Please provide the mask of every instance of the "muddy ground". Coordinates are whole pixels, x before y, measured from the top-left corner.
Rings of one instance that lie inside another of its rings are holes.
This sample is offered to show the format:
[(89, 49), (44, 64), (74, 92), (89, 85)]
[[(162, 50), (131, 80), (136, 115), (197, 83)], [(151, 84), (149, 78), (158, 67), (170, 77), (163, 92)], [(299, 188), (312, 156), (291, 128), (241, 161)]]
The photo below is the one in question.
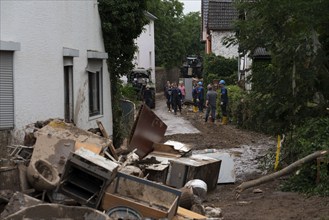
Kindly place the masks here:
[[(240, 198), (236, 200), (235, 188), (243, 181), (257, 178), (266, 172), (259, 168), (260, 158), (264, 156), (268, 150), (275, 148), (275, 138), (253, 132), (238, 129), (232, 124), (224, 126), (217, 122), (213, 124), (204, 122), (204, 113), (193, 113), (190, 106), (185, 106), (181, 113), (173, 116), (187, 119), (201, 133), (185, 134), (175, 134), (165, 136), (165, 141), (168, 140), (178, 141), (189, 145), (195, 150), (214, 148), (230, 152), (237, 152), (237, 157), (247, 160), (243, 165), (236, 163), (237, 169), (241, 171), (237, 176), (237, 182), (234, 184), (221, 184), (217, 186), (216, 190), (208, 193), (208, 197), (205, 204), (221, 208), (223, 216), (225, 220), (260, 220), (267, 219), (265, 220), (306, 219), (329, 220), (329, 197), (323, 197), (309, 196), (291, 192), (283, 192), (279, 190), (279, 187), (286, 177), (249, 189), (241, 193)], [(253, 193), (254, 189), (260, 189), (262, 193)], [(258, 169), (250, 169), (254, 164)], [(163, 107), (163, 111), (167, 111), (166, 107)], [(250, 155), (242, 153), (248, 151)], [(161, 99), (156, 102), (165, 102)]]

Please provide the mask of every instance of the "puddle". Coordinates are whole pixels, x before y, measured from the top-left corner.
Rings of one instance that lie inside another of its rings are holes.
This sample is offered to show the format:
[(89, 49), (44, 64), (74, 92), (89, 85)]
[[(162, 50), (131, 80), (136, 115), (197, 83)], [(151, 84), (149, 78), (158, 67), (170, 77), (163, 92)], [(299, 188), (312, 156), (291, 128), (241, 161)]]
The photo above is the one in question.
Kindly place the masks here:
[(192, 154), (196, 154), (217, 153), (215, 152), (224, 153), (229, 153), (233, 158), (235, 165), (236, 182), (245, 181), (248, 176), (255, 174), (266, 174), (266, 172), (261, 170), (259, 166), (260, 159), (267, 153), (269, 149), (275, 147), (275, 144), (272, 140), (271, 142), (258, 144), (254, 145), (243, 145), (239, 148), (223, 149), (214, 149), (198, 150), (194, 150)]

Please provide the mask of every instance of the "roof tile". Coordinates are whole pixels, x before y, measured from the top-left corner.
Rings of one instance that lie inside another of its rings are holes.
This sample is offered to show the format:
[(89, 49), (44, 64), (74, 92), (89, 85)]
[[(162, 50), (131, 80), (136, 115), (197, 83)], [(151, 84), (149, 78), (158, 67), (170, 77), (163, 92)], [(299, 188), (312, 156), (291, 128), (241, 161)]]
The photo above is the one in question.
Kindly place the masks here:
[(232, 0), (209, 0), (208, 23), (208, 29), (213, 30), (231, 30), (234, 28), (233, 23), (234, 25), (234, 20), (238, 19), (238, 12), (233, 3)]

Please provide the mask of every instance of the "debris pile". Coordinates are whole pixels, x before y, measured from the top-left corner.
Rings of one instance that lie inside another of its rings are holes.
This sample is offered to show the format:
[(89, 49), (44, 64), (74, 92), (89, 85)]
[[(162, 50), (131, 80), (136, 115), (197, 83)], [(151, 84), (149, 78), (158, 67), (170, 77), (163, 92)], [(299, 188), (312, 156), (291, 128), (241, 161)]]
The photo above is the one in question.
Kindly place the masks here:
[(217, 184), (221, 165), (221, 161), (204, 155), (192, 155), (187, 146), (170, 142), (161, 144), (167, 127), (148, 107), (143, 105), (140, 109), (126, 146), (115, 149), (101, 122), (97, 122), (99, 129), (93, 129), (97, 134), (77, 128), (76, 126), (58, 119), (35, 123), (26, 134), (25, 142), (27, 146), (19, 145), (8, 147), (9, 160), (0, 160), (0, 219), (7, 219), (38, 218), (43, 219), (145, 219), (206, 219), (205, 214), (210, 213), (209, 217), (221, 219), (220, 211), (209, 207), (203, 207), (201, 203), (205, 200), (207, 191), (215, 189)]

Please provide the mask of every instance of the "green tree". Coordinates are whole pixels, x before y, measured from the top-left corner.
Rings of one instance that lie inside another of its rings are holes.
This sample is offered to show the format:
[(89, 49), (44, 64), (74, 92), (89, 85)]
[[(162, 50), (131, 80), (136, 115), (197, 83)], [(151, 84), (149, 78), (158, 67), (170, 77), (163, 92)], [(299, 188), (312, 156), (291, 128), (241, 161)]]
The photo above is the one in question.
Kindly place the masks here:
[(232, 84), (230, 85), (236, 84), (238, 62), (236, 58), (226, 58), (221, 56), (217, 56), (214, 54), (209, 54), (205, 56), (204, 63), (204, 73), (206, 83), (212, 83), (212, 80), (217, 79), (217, 80), (224, 79), (227, 85)]
[(200, 41), (200, 31), (201, 19), (199, 13), (190, 13), (184, 17), (183, 12), (183, 4), (177, 0), (154, 0), (149, 2), (148, 6), (148, 10), (157, 17), (155, 24), (155, 54), (156, 66), (161, 66), (167, 68), (177, 67), (180, 66), (183, 59), (187, 54), (195, 54), (199, 55), (203, 49), (203, 45)]
[[(328, 32), (329, 16), (325, 9), (329, 9), (329, 5), (328, 1), (315, 0), (314, 1), (302, 0), (296, 1), (274, 0), (271, 1), (263, 0), (257, 1), (237, 1), (237, 6), (239, 11), (243, 12), (245, 19), (238, 21), (236, 25), (237, 31), (237, 37), (241, 52), (247, 53), (251, 51), (251, 55), (255, 49), (259, 47), (265, 48), (271, 54), (271, 63), (263, 67), (266, 69), (259, 69), (256, 63), (253, 66), (253, 74), (251, 79), (254, 96), (258, 97), (256, 105), (270, 104), (267, 113), (264, 108), (262, 109), (268, 120), (273, 121), (280, 122), (279, 128), (285, 131), (289, 131), (295, 125), (303, 118), (310, 116), (310, 111), (317, 111), (318, 114), (323, 114), (324, 106), (329, 98), (328, 93), (329, 88), (323, 85), (329, 83), (328, 72), (328, 49), (328, 37)], [(310, 103), (317, 102), (315, 108), (310, 109)], [(315, 96), (321, 97), (315, 101)], [(265, 123), (260, 120), (259, 123)]]
[(136, 46), (133, 41), (139, 36), (143, 29), (143, 27), (148, 21), (144, 13), (147, 8), (146, 0), (123, 0), (119, 1), (111, 0), (99, 0), (99, 12), (101, 20), (105, 49), (109, 55), (107, 62), (110, 75), (111, 85), (111, 90), (113, 122), (113, 138), (114, 146), (119, 146), (122, 141), (122, 133), (123, 129), (121, 121), (121, 117), (120, 100), (121, 96), (120, 91), (120, 83), (121, 85), (120, 77), (129, 72), (133, 68), (132, 59), (136, 50)]
[[(317, 0), (301, 0), (295, 1), (275, 0), (241, 1), (236, 1), (238, 9), (245, 19), (238, 21), (236, 25), (237, 31), (237, 39), (241, 52), (252, 54), (259, 47), (264, 48), (269, 52), (271, 59), (267, 61), (254, 61), (252, 67), (252, 90), (246, 99), (249, 113), (245, 125), (250, 128), (268, 132), (272, 134), (279, 133), (288, 133), (282, 153), (283, 163), (289, 164), (319, 149), (328, 149), (328, 123), (326, 109), (329, 98), (329, 81), (329, 73), (328, 69), (329, 63), (328, 55), (329, 51), (329, 16), (327, 12), (329, 8), (329, 1)], [(321, 167), (321, 175), (324, 180), (323, 184), (314, 184), (316, 168), (313, 163), (307, 163), (300, 170), (299, 175), (293, 175), (285, 188), (304, 192), (319, 193), (323, 195), (328, 195), (328, 171), (326, 166)]]
[(201, 30), (200, 26), (201, 24), (201, 17), (199, 12), (191, 12), (190, 14), (184, 15), (181, 24), (181, 31), (183, 34), (183, 40), (186, 52), (186, 55), (200, 55), (204, 53), (204, 44), (200, 42)]
[(150, 13), (154, 14), (158, 18), (155, 22), (155, 58), (156, 66), (161, 66), (169, 68), (176, 66), (181, 59), (182, 51), (185, 51), (183, 42), (180, 40), (184, 37), (180, 31), (180, 21), (182, 18), (183, 4), (176, 0), (155, 0), (149, 2), (148, 9)]

